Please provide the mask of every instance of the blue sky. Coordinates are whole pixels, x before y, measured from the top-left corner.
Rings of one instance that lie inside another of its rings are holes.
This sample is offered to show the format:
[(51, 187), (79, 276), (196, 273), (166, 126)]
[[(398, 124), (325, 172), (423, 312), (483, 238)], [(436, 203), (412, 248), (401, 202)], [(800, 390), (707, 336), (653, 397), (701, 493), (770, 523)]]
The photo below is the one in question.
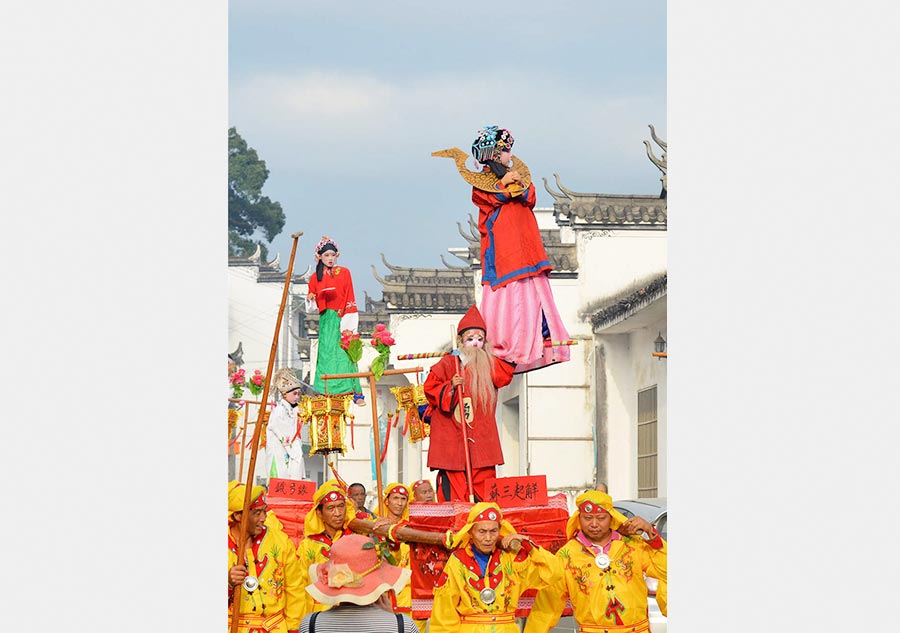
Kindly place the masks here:
[(300, 272), (313, 261), (310, 251), (324, 233), (336, 239), (342, 250), (340, 263), (352, 269), (359, 302), (365, 290), (380, 300), (380, 286), (370, 272), (372, 263), (384, 274), (379, 255), (382, 251), (393, 265), (443, 268), (439, 258), (448, 248), (465, 244), (455, 228), (474, 210), (468, 189), (449, 160), (430, 157), (431, 151), (456, 146), (468, 151), (477, 129), (491, 123), (510, 129), (517, 141), (514, 150), (528, 165), (536, 182), (539, 207), (553, 204), (540, 179), (558, 172), (564, 185), (577, 191), (654, 194), (660, 192), (659, 172), (647, 158), (642, 141), (649, 138), (648, 123), (666, 140), (666, 6), (664, 2), (589, 2), (449, 3), (232, 0), (229, 13), (229, 121), (266, 162), (271, 173), (264, 192), (283, 206), (288, 221), (271, 248), (287, 263), (291, 231), (303, 230), (294, 271)]

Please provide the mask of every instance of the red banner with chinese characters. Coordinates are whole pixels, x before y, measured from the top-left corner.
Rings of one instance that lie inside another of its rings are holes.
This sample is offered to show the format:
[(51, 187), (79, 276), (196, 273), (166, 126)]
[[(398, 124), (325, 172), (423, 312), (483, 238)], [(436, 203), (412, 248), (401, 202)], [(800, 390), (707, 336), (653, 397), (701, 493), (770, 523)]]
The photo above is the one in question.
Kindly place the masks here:
[(312, 501), (314, 493), (317, 487), (315, 482), (307, 480), (292, 480), (288, 479), (270, 478), (267, 497), (270, 500), (274, 498), (288, 498), (298, 501)]
[(312, 510), (312, 497), (317, 485), (313, 481), (295, 480), (272, 478), (269, 483), (269, 490), (267, 494), (267, 504), (270, 511), (274, 513), (281, 523), (285, 533), (296, 547), (303, 538), (303, 530), (305, 517), (308, 512)]
[[(503, 518), (511, 522), (518, 534), (526, 535), (543, 548), (554, 553), (566, 542), (565, 527), (569, 516), (566, 498), (563, 493), (547, 497), (544, 486), (545, 504), (503, 509)], [(412, 617), (419, 619), (429, 619), (433, 598), (433, 591), (451, 552), (440, 546), (410, 543), (410, 552), (412, 607)], [(410, 508), (410, 527), (435, 532), (457, 531), (464, 525), (472, 505), (467, 503), (411, 503)], [(516, 611), (517, 617), (527, 617), (533, 603), (535, 592), (529, 589), (521, 596)], [(509, 478), (510, 479), (537, 479), (537, 477)]]
[(546, 475), (509, 477), (490, 479), (484, 483), (484, 496), (485, 500), (496, 503), (503, 509), (509, 508), (533, 506), (546, 506), (548, 502)]

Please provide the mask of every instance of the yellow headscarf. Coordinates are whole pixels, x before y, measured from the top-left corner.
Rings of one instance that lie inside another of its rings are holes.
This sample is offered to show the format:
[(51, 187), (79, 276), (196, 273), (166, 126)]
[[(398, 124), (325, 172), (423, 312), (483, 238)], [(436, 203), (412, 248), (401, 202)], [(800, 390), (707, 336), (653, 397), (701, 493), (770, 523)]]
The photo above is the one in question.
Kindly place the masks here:
[[(246, 485), (234, 480), (228, 483), (228, 515), (230, 520), (232, 514), (242, 512), (246, 488)], [(262, 486), (253, 486), (251, 489), (250, 509), (261, 505), (265, 505), (266, 501), (264, 494), (266, 489)]]
[(466, 546), (469, 542), (471, 538), (469, 532), (475, 523), (483, 521), (495, 521), (499, 523), (500, 527), (500, 534), (501, 538), (516, 533), (515, 529), (512, 524), (502, 518), (502, 513), (499, 507), (496, 503), (488, 502), (480, 502), (475, 504), (469, 513), (466, 525), (461, 528), (453, 537), (452, 546), (453, 549)]
[(407, 502), (402, 515), (401, 520), (409, 520), (409, 507), (410, 491), (408, 487), (403, 484), (398, 482), (394, 482), (387, 485), (383, 491), (383, 501), (385, 516), (387, 517), (388, 513), (386, 505), (388, 497), (392, 492), (397, 492), (403, 494), (407, 497)]
[(356, 511), (352, 501), (348, 498), (344, 489), (335, 479), (327, 481), (320, 486), (313, 495), (313, 507), (306, 515), (304, 522), (304, 535), (308, 536), (325, 532), (325, 526), (316, 510), (323, 502), (337, 501), (343, 499), (345, 503), (345, 520), (343, 526), (344, 530), (352, 519), (356, 518)]
[(589, 490), (579, 495), (576, 499), (576, 509), (567, 522), (566, 533), (568, 538), (573, 538), (576, 533), (580, 530), (580, 512), (583, 508), (586, 512), (596, 511), (596, 509), (601, 508), (611, 515), (612, 519), (611, 524), (611, 529), (616, 529), (628, 519), (614, 508), (611, 497), (607, 494), (597, 490)]

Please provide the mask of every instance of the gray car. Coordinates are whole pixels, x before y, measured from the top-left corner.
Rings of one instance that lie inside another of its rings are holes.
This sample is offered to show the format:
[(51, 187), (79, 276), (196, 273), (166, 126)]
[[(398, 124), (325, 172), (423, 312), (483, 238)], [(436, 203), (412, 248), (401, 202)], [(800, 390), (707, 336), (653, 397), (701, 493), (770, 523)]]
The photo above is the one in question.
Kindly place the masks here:
[(614, 501), (613, 506), (629, 519), (636, 515), (646, 520), (653, 525), (665, 540), (667, 540), (667, 508), (666, 497), (660, 498), (645, 498), (634, 500), (628, 500)]

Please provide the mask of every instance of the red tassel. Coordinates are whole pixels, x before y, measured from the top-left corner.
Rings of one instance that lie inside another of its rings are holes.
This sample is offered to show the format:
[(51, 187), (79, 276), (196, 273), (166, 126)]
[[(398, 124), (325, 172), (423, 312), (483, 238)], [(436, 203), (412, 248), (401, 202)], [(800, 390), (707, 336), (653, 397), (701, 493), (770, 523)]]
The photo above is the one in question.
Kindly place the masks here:
[(388, 417), (388, 421), (384, 447), (379, 460), (379, 465), (383, 463), (385, 459), (389, 441), (390, 436), (390, 432), (392, 425), (392, 416), (389, 412)]

